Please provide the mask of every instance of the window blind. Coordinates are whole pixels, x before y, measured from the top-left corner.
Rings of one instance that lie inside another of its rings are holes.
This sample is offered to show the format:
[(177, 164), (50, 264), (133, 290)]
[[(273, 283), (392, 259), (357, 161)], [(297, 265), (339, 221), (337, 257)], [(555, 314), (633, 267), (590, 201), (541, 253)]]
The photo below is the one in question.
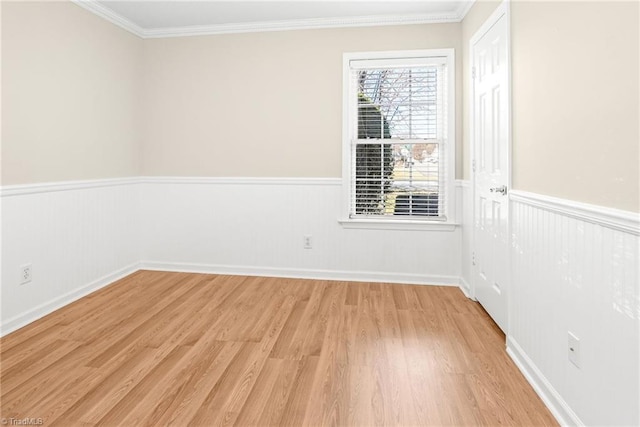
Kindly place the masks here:
[(399, 59), (383, 61), (354, 60), (350, 62), (350, 78), (352, 105), (350, 128), (351, 140), (351, 187), (350, 218), (370, 217), (387, 218), (409, 217), (413, 219), (446, 220), (446, 173), (447, 97), (446, 66), (444, 62), (431, 61), (424, 63)]

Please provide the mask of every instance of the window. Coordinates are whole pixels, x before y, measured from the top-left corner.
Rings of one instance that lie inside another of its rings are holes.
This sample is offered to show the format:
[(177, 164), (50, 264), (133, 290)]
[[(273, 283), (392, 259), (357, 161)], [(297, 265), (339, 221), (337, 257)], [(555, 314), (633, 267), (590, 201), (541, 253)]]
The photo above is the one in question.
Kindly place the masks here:
[(343, 146), (345, 199), (349, 220), (420, 222), (450, 222), (452, 214), (451, 204), (454, 172), (454, 160), (453, 49), (432, 51), (384, 52), (345, 54), (345, 125)]

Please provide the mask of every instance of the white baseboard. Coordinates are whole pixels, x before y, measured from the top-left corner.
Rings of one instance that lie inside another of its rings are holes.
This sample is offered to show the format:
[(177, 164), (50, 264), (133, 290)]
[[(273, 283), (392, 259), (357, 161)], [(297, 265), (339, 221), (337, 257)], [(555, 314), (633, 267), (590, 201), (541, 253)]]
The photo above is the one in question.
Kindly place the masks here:
[(425, 275), (408, 274), (385, 272), (341, 271), (313, 269), (305, 269), (262, 267), (184, 263), (175, 263), (144, 261), (140, 263), (140, 269), (160, 271), (169, 271), (178, 272), (256, 276), (327, 280), (393, 283), (424, 285), (459, 286), (460, 278), (453, 276)]
[(460, 277), (459, 280), (459, 287), (466, 297), (474, 301), (476, 301), (476, 300), (471, 290), (471, 287), (469, 283), (462, 277)]
[(516, 365), (558, 422), (561, 426), (584, 426), (584, 424), (531, 360), (520, 346), (512, 337), (507, 337), (507, 352)]
[(139, 270), (139, 263), (134, 263), (102, 277), (88, 284), (47, 302), (35, 307), (28, 311), (5, 321), (0, 327), (0, 336), (4, 336), (37, 320), (73, 302), (122, 278)]

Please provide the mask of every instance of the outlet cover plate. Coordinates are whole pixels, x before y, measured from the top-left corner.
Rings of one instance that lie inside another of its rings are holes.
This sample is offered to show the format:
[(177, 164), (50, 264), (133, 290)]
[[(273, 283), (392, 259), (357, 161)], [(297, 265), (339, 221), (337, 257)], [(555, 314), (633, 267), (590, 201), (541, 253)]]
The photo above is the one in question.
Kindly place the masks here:
[(21, 266), (20, 265), (19, 276), (20, 285), (22, 285), (31, 282), (32, 278), (32, 264), (28, 263), (30, 264), (25, 264)]
[(568, 357), (570, 362), (574, 364), (578, 368), (580, 368), (580, 342), (579, 338), (575, 336), (572, 332), (568, 332)]

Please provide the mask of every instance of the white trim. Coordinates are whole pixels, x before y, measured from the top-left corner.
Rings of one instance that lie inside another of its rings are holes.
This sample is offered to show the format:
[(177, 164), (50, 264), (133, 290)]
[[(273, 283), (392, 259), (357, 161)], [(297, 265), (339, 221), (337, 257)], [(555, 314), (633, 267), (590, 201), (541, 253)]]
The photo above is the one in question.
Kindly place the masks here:
[(286, 177), (274, 178), (267, 177), (263, 178), (243, 177), (180, 177), (161, 176), (157, 177), (136, 177), (101, 179), (76, 181), (66, 181), (0, 186), (0, 197), (5, 197), (32, 194), (87, 189), (112, 186), (129, 185), (141, 183), (160, 184), (197, 184), (260, 185), (316, 185), (337, 186), (341, 185), (341, 178), (290, 178)]
[(109, 274), (95, 280), (86, 285), (53, 299), (21, 314), (13, 317), (7, 320), (0, 325), (0, 336), (3, 336), (27, 325), (69, 304), (117, 281), (139, 270), (139, 263), (136, 262)]
[(462, 21), (458, 14), (423, 14), (376, 16), (364, 16), (333, 18), (299, 19), (291, 20), (242, 23), (219, 24), (211, 25), (148, 29), (143, 31), (143, 38), (160, 38), (194, 36), (242, 33), (318, 29), (375, 26), (404, 25), (446, 23), (456, 23)]
[(423, 58), (427, 58), (431, 57), (438, 58), (447, 58), (453, 54), (454, 48), (444, 48), (442, 49), (428, 49), (406, 50), (375, 51), (355, 52), (345, 52), (343, 55), (343, 64), (345, 68), (349, 68), (349, 61), (372, 60), (383, 60)]
[(348, 271), (267, 267), (207, 264), (170, 262), (142, 261), (139, 269), (146, 270), (214, 274), (272, 277), (307, 279), (387, 283), (411, 284), (418, 285), (459, 286), (460, 278), (456, 276), (428, 275), (411, 274), (392, 272)]
[(149, 176), (140, 178), (140, 182), (145, 183), (180, 184), (201, 184), (256, 185), (323, 185), (336, 186), (341, 185), (341, 178), (319, 178), (315, 177), (305, 178), (273, 177), (266, 177), (262, 178), (258, 177), (174, 177)]
[(101, 187), (127, 185), (139, 183), (139, 178), (135, 177), (128, 177), (126, 178), (120, 178), (102, 179), (75, 181), (49, 182), (28, 184), (10, 185), (0, 187), (0, 197), (16, 196), (21, 195), (63, 191), (87, 189)]
[(459, 286), (461, 290), (466, 297), (471, 300), (476, 301), (475, 297), (473, 296), (471, 288), (468, 282), (461, 276), (459, 279)]
[(140, 27), (136, 24), (95, 0), (70, 0), (75, 4), (85, 9), (106, 20), (139, 37), (144, 38), (146, 30)]
[(507, 352), (511, 358), (560, 425), (565, 426), (584, 426), (584, 424), (558, 392), (545, 377), (511, 335), (510, 335), (507, 339)]
[(143, 39), (194, 36), (256, 32), (335, 28), (375, 26), (406, 25), (444, 23), (460, 23), (473, 4), (475, 0), (465, 2), (460, 5), (456, 11), (448, 13), (408, 14), (404, 15), (382, 15), (302, 19), (241, 23), (215, 24), (211, 25), (153, 28), (143, 28), (95, 0), (70, 0), (75, 4), (120, 27)]
[(636, 235), (640, 235), (640, 214), (632, 212), (594, 205), (555, 197), (517, 190), (512, 190), (509, 194), (510, 201), (521, 203), (536, 207), (552, 212), (584, 221), (600, 225), (609, 228), (622, 231)]
[(455, 182), (455, 186), (459, 188), (471, 188), (471, 183), (469, 180), (461, 179), (456, 179)]
[(337, 221), (346, 229), (358, 229), (381, 230), (400, 230), (423, 231), (454, 231), (459, 224), (453, 222), (421, 221), (417, 220), (387, 219), (362, 219), (342, 218)]
[(459, 18), (460, 22), (464, 19), (475, 3), (476, 0), (471, 0), (461, 3), (461, 4), (456, 11), (456, 13)]
[[(474, 34), (471, 38), (469, 42), (469, 46), (472, 47), (486, 32), (490, 30), (501, 17), (506, 14), (509, 15), (510, 10), (510, 0), (503, 0), (496, 8), (480, 27)], [(506, 25), (509, 31), (510, 34), (510, 25)], [(473, 64), (473, 61), (470, 61), (470, 64)], [(508, 20), (507, 22), (509, 24), (511, 23)], [(468, 59), (472, 59), (472, 56), (471, 57)], [(470, 55), (472, 54), (470, 51)]]

